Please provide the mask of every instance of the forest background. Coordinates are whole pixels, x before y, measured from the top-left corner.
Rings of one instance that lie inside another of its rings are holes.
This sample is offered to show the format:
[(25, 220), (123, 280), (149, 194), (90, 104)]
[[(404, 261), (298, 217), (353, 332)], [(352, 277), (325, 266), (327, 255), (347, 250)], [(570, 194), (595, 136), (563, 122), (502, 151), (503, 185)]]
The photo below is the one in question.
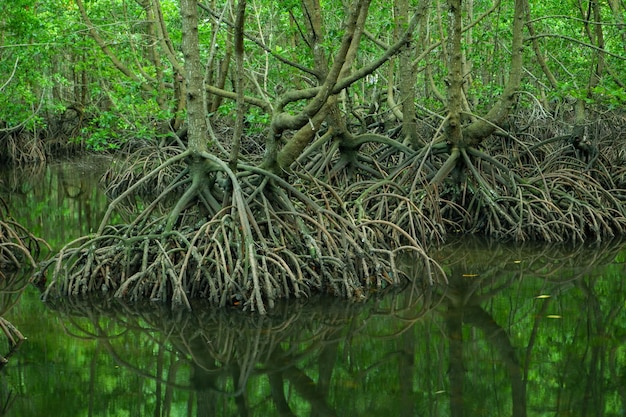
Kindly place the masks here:
[[(362, 1), (327, 2), (315, 0), (289, 1), (29, 1), (3, 1), (0, 23), (0, 160), (17, 166), (88, 150), (129, 156), (118, 160), (104, 178), (115, 208), (124, 207), (129, 216), (123, 229), (107, 224), (110, 212), (96, 235), (71, 244), (59, 257), (70, 264), (66, 269), (53, 268), (52, 287), (68, 294), (104, 289), (129, 298), (161, 298), (188, 305), (188, 298), (199, 296), (221, 305), (240, 300), (248, 307), (262, 311), (276, 299), (316, 289), (352, 298), (364, 298), (368, 288), (396, 284), (407, 274), (397, 266), (407, 257), (419, 257), (427, 283), (446, 278), (423, 249), (458, 233), (479, 233), (503, 239), (559, 241), (603, 241), (626, 231), (625, 156), (626, 32), (624, 4), (616, 0), (531, 3), (527, 1)], [(124, 257), (114, 283), (108, 267)]]

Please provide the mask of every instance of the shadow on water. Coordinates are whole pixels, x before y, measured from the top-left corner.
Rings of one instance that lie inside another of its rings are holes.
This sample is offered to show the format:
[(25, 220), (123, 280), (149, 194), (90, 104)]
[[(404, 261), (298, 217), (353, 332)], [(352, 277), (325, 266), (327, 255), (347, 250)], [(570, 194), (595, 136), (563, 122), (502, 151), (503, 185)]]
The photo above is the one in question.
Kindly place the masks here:
[(369, 302), (358, 304), (324, 298), (284, 302), (264, 318), (242, 313), (236, 309), (215, 311), (196, 304), (192, 312), (175, 313), (154, 305), (126, 304), (113, 300), (52, 300), (48, 306), (39, 302), (37, 291), (30, 287), (5, 316), (29, 338), (0, 374), (0, 400), (9, 405), (2, 415), (21, 416), (65, 415), (252, 416), (574, 416), (623, 415), (626, 402), (626, 324), (623, 299), (626, 252), (619, 243), (593, 247), (506, 245), (463, 237), (433, 253), (448, 274), (448, 286), (424, 289), (410, 284), (404, 289), (373, 294)]

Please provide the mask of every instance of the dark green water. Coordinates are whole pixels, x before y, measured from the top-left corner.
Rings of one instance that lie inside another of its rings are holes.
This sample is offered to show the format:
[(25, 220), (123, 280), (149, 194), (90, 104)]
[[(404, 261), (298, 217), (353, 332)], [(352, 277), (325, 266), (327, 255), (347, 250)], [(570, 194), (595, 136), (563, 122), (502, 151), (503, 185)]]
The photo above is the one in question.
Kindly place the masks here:
[[(317, 299), (279, 307), (266, 317), (249, 316), (238, 311), (214, 311), (196, 305), (192, 313), (179, 313), (97, 300), (90, 303), (61, 302), (48, 306), (40, 303), (38, 291), (28, 286), (17, 303), (5, 315), (28, 339), (0, 372), (0, 416), (556, 416), (624, 416), (626, 395), (625, 249), (617, 244), (591, 248), (554, 246), (530, 247), (490, 244), (466, 237), (434, 254), (448, 272), (450, 286), (426, 290), (410, 287), (395, 293), (375, 295), (364, 305)], [(98, 168), (90, 164), (56, 166), (9, 182), (5, 175), (0, 193), (11, 202), (13, 216), (56, 247), (95, 228), (107, 202), (95, 189)], [(0, 353), (5, 353), (6, 342), (0, 333)], [(4, 295), (5, 305), (18, 297)]]

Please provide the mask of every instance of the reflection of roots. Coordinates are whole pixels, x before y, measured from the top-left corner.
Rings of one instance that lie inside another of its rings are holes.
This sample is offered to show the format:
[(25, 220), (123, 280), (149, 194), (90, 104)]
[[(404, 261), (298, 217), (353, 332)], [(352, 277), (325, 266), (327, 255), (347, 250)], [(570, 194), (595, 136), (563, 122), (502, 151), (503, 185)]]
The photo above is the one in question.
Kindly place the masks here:
[[(43, 250), (49, 248), (46, 242), (35, 237), (21, 225), (9, 219), (8, 209), (4, 201), (0, 198), (0, 315), (9, 310), (15, 303), (28, 282), (24, 275), (14, 273), (20, 269), (34, 268), (36, 264), (36, 259), (41, 255)], [(25, 339), (21, 333), (8, 321), (0, 316), (0, 329), (8, 339), (9, 351), (5, 356), (0, 356), (0, 369), (4, 366), (9, 358)]]
[[(372, 337), (383, 338), (399, 332), (397, 320), (387, 326), (376, 325), (372, 320), (381, 320), (381, 316), (405, 313), (407, 322), (399, 327), (406, 329), (428, 311), (430, 306), (423, 298), (398, 300), (397, 294), (383, 293), (380, 298), (367, 303), (350, 303), (328, 297), (319, 297), (312, 303), (293, 300), (278, 302), (270, 315), (262, 316), (235, 314), (227, 309), (195, 308), (193, 315), (182, 311), (174, 314), (167, 308), (145, 308), (141, 305), (112, 300), (50, 299), (48, 305), (62, 313), (68, 326), (68, 333), (77, 337), (95, 339), (110, 353), (117, 363), (144, 377), (148, 377), (166, 385), (175, 383), (178, 389), (185, 382), (175, 375), (179, 366), (169, 367), (165, 364), (172, 358), (179, 362), (183, 357), (190, 361), (194, 370), (202, 374), (210, 385), (204, 387), (221, 394), (233, 395), (246, 387), (249, 378), (267, 373), (270, 378), (277, 373), (277, 369), (297, 371), (327, 348), (335, 346), (339, 341), (350, 340), (369, 328)], [(129, 342), (148, 352), (164, 352), (156, 357), (165, 363), (131, 359), (124, 353)], [(158, 370), (160, 366), (173, 372), (165, 377)], [(192, 385), (198, 383), (192, 378)]]
[(9, 353), (4, 356), (0, 356), (0, 369), (8, 362), (8, 358), (16, 351), (25, 339), (21, 332), (16, 328), (8, 321), (2, 317), (0, 317), (0, 328), (5, 335), (9, 343)]
[(25, 339), (21, 332), (8, 321), (2, 317), (9, 310), (17, 303), (23, 291), (29, 283), (30, 273), (10, 273), (1, 276), (0, 283), (0, 329), (7, 339), (9, 351), (4, 356), (0, 356), (0, 369), (8, 362), (8, 358), (16, 351)]
[(35, 260), (41, 255), (43, 250), (49, 246), (42, 240), (37, 238), (21, 225), (9, 218), (7, 205), (0, 198), (0, 280), (7, 279), (3, 271), (14, 271), (24, 267), (36, 267)]
[[(189, 307), (191, 298), (202, 298), (217, 306), (236, 304), (264, 313), (277, 299), (308, 296), (316, 291), (356, 300), (364, 299), (370, 290), (400, 283), (407, 279), (395, 262), (400, 254), (413, 253), (421, 260), (428, 280), (437, 281), (440, 272), (411, 235), (389, 221), (354, 218), (338, 191), (327, 185), (304, 177), (292, 184), (259, 168), (241, 166), (236, 174), (216, 157), (206, 154), (192, 161), (184, 154), (165, 162), (186, 158), (189, 162), (189, 179), (177, 178), (129, 225), (102, 227), (97, 236), (80, 239), (65, 248), (42, 269), (53, 273), (47, 293), (72, 295), (106, 292), (131, 300), (151, 299)], [(187, 189), (167, 216), (158, 215), (155, 206), (168, 199), (168, 191), (183, 183), (187, 184)], [(142, 184), (135, 182), (115, 203), (124, 200)], [(159, 176), (160, 169), (156, 169), (141, 179), (149, 183)]]
[(607, 240), (592, 247), (586, 244), (570, 245), (558, 245), (536, 242), (508, 244), (478, 236), (469, 236), (465, 235), (452, 240), (432, 252), (432, 256), (447, 270), (453, 271), (448, 276), (457, 278), (457, 282), (477, 281), (488, 282), (492, 285), (508, 279), (520, 280), (526, 277), (538, 278), (547, 282), (558, 284), (565, 284), (570, 281), (593, 276), (593, 272), (599, 266), (608, 265), (614, 261), (625, 244), (618, 239), (613, 241)]

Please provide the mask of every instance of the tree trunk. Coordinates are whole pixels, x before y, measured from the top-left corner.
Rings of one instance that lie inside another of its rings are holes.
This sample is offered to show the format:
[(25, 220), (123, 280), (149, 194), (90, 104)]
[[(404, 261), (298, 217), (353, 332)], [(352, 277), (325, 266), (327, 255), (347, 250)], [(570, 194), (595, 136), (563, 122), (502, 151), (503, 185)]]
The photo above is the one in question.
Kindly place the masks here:
[(194, 0), (180, 0), (180, 8), (182, 28), (182, 47), (184, 59), (185, 76), (187, 95), (188, 144), (190, 151), (194, 154), (198, 154), (202, 152), (208, 152), (207, 137), (206, 109), (204, 104), (203, 74), (199, 51), (198, 22), (197, 2)]
[[(402, 137), (409, 143), (418, 144), (415, 101), (416, 95), (416, 77), (413, 62), (413, 52), (416, 46), (412, 45), (399, 53), (398, 83), (399, 95), (399, 100), (402, 116)], [(396, 39), (404, 34), (409, 24), (409, 4), (408, 0), (396, 0), (394, 5), (396, 34)]]
[(236, 18), (235, 27), (234, 44), (236, 67), (236, 72), (234, 76), (235, 88), (237, 96), (236, 101), (236, 117), (234, 129), (230, 159), (229, 163), (231, 170), (236, 171), (241, 145), (241, 138), (243, 135), (244, 112), (245, 114), (244, 87), (244, 28), (245, 18), (246, 0), (239, 0), (236, 9)]
[[(297, 115), (291, 115), (283, 111), (284, 107), (289, 101), (284, 98), (289, 92), (285, 93), (276, 106), (272, 120), (264, 163), (264, 168), (274, 172), (279, 173), (288, 168), (302, 152), (310, 142), (328, 112), (328, 101), (331, 96), (341, 74), (354, 38), (358, 18), (362, 9), (369, 7), (369, 0), (359, 0), (350, 10), (346, 19), (345, 29), (340, 46), (334, 58), (334, 62), (325, 76), (317, 93)], [(283, 132), (288, 129), (297, 131), (296, 136), (289, 141), (281, 151), (279, 145)], [(321, 68), (320, 64), (316, 63), (316, 67)], [(317, 33), (316, 38), (322, 35)], [(316, 61), (322, 58), (316, 57)]]
[(449, 23), (450, 33), (448, 37), (448, 55), (447, 59), (448, 71), (447, 83), (448, 87), (447, 92), (448, 119), (446, 127), (446, 132), (447, 140), (455, 146), (461, 145), (463, 138), (463, 134), (461, 122), (463, 83), (463, 65), (462, 42), (462, 0), (449, 0), (448, 5)]
[(521, 78), (523, 70), (523, 46), (524, 38), (523, 31), (527, 5), (527, 0), (515, 0), (513, 22), (511, 56), (511, 62), (507, 82), (505, 88), (498, 101), (484, 117), (473, 122), (464, 130), (462, 146), (473, 146), (478, 144), (485, 138), (494, 132), (498, 127), (508, 116), (515, 104), (516, 100), (516, 94), (521, 82)]

